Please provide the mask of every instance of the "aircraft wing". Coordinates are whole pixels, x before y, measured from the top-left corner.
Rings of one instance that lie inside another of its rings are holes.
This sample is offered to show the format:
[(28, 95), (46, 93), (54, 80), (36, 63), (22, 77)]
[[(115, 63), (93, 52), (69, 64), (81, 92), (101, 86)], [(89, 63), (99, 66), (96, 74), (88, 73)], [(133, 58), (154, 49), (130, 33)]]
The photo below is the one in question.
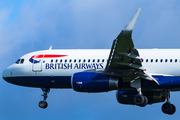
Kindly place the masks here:
[(141, 61), (141, 57), (140, 57), (137, 49), (135, 49), (131, 36), (132, 36), (132, 32), (137, 19), (141, 10), (141, 8), (139, 8), (134, 15), (130, 21), (124, 28), (114, 41), (111, 49), (106, 67), (104, 72), (111, 75), (125, 77), (132, 77), (126, 81), (129, 82), (136, 79), (140, 79), (138, 78), (154, 81), (158, 84), (158, 82), (152, 77), (144, 72), (144, 68), (142, 66)]

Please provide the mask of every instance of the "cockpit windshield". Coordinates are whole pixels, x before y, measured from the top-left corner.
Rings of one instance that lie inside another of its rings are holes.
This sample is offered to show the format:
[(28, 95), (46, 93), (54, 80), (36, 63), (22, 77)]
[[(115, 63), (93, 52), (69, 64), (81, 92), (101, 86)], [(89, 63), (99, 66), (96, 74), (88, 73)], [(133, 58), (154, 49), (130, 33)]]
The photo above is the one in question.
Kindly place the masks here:
[(21, 59), (20, 64), (23, 64), (24, 63), (24, 59)]
[(19, 58), (18, 60), (14, 63), (19, 64), (20, 60)]
[(24, 63), (24, 59), (19, 59), (14, 63), (19, 64), (23, 64)]

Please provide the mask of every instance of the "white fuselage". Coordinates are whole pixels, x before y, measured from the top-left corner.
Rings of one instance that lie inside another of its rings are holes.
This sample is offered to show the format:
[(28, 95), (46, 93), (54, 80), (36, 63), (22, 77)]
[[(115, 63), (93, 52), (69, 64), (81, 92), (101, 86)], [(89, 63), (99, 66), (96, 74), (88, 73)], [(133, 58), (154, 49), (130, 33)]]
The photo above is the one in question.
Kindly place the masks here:
[[(105, 69), (109, 55), (110, 51), (109, 49), (82, 49), (80, 50), (46, 50), (33, 52), (25, 55), (20, 58), (20, 59), (24, 59), (24, 60), (23, 64), (16, 64), (16, 63), (7, 68), (3, 73), (3, 78), (10, 77), (41, 77), (39, 76), (48, 77), (62, 77), (60, 76), (71, 77), (74, 73), (91, 70), (101, 71)], [(142, 64), (144, 69), (147, 74), (152, 75), (176, 76), (180, 76), (180, 54), (179, 56), (180, 50), (178, 49), (138, 49), (141, 58), (143, 59)], [(39, 56), (37, 55), (42, 56), (38, 58), (34, 57), (33, 60), (36, 60), (40, 62), (38, 63), (34, 63), (30, 62), (30, 58), (33, 56)], [(66, 56), (58, 57), (45, 57), (45, 55), (64, 55)], [(62, 78), (58, 78), (59, 80)], [(53, 78), (52, 81), (54, 82)]]

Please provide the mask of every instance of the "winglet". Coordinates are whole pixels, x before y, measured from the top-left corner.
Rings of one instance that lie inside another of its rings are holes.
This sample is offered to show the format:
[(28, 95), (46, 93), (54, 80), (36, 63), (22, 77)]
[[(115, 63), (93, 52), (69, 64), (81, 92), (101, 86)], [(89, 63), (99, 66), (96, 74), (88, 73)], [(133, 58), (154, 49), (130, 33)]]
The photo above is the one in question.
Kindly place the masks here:
[(137, 19), (141, 10), (141, 8), (138, 8), (138, 9), (134, 15), (131, 19), (128, 24), (127, 23), (125, 27), (124, 27), (123, 31), (132, 31), (136, 22)]

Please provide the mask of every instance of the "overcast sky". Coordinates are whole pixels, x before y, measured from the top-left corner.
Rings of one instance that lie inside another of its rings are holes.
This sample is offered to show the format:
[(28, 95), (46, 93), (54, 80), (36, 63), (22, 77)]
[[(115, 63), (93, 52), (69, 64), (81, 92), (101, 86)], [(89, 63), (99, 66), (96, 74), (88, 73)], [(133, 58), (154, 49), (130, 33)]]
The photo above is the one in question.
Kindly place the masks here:
[[(12, 64), (20, 57), (27, 53), (39, 50), (43, 50), (47, 49), (51, 46), (55, 49), (110, 49), (113, 41), (133, 15), (140, 6), (142, 10), (135, 26), (132, 37), (136, 48), (140, 49), (151, 48), (180, 48), (180, 6), (180, 0), (106, 0), (25, 0), (0, 0), (0, 59), (1, 63), (0, 72), (1, 74), (5, 68)], [(41, 89), (33, 88), (21, 87), (7, 83), (0, 77), (0, 119), (5, 120), (17, 120), (15, 119), (38, 120), (42, 119), (47, 120), (52, 119), (71, 120), (75, 119), (80, 120), (122, 120), (126, 119), (150, 120), (154, 119), (161, 120), (167, 120), (171, 119), (175, 120), (179, 119), (180, 107), (180, 92), (171, 93), (171, 103), (176, 104), (177, 110), (175, 114), (171, 116), (163, 114), (161, 110), (162, 103), (147, 106), (143, 108), (142, 107), (119, 104), (116, 100), (115, 91), (104, 93), (91, 94), (85, 93), (80, 93), (76, 92), (71, 89), (67, 90), (63, 89), (52, 89), (47, 100), (49, 104), (48, 109), (40, 109), (38, 106), (39, 101), (43, 99)]]

